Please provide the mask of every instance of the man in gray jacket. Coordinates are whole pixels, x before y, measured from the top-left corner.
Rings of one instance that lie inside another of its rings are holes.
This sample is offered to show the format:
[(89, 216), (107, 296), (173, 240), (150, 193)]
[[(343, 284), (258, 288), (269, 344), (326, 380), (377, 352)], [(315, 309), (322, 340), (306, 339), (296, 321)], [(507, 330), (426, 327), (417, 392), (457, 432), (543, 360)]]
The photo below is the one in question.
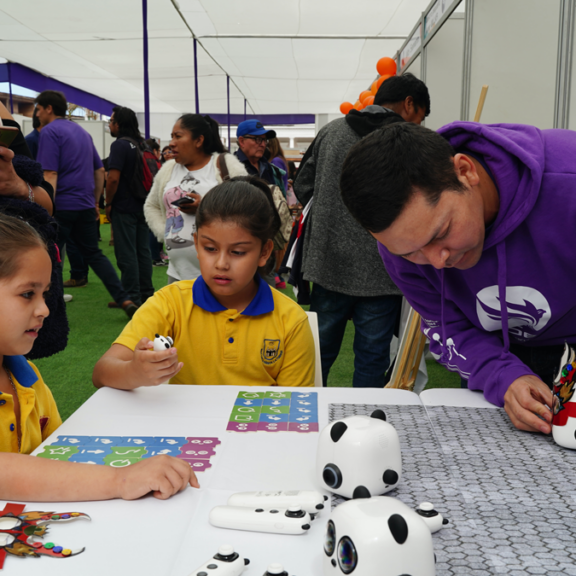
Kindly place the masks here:
[(302, 269), (304, 280), (313, 282), (310, 310), (318, 313), (323, 383), (326, 387), (329, 372), (339, 353), (347, 322), (351, 317), (355, 327), (354, 346), (355, 364), (353, 387), (383, 387), (389, 363), (390, 344), (401, 305), (401, 294), (382, 266), (375, 239), (354, 220), (342, 202), (339, 186), (340, 173), (349, 149), (364, 136), (391, 123), (406, 121), (420, 124), (430, 111), (430, 100), (428, 90), (424, 83), (410, 74), (390, 78), (383, 83), (376, 94), (374, 104), (361, 111), (352, 110), (345, 118), (335, 120), (321, 129), (301, 165), (294, 186), (295, 193), (301, 203), (306, 204), (313, 199), (304, 240)]

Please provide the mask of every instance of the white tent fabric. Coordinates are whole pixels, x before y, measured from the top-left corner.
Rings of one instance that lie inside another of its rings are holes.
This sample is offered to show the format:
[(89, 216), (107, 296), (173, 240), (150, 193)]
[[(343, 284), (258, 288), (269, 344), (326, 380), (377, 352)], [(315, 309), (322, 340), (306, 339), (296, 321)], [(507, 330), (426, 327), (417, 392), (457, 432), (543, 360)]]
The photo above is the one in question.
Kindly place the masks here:
[[(148, 0), (149, 67), (151, 111), (155, 113), (195, 112), (194, 89), (193, 32), (200, 44), (198, 54), (200, 107), (201, 113), (223, 113), (227, 112), (226, 73), (231, 77), (231, 113), (244, 113), (244, 98), (248, 99), (248, 114), (306, 114), (335, 113), (343, 100), (355, 101), (360, 91), (367, 88), (376, 76), (375, 64), (383, 56), (393, 56), (430, 0), (276, 0)], [(49, 0), (0, 0), (0, 57), (22, 64), (54, 78), (140, 112), (144, 110), (142, 38), (142, 0)]]

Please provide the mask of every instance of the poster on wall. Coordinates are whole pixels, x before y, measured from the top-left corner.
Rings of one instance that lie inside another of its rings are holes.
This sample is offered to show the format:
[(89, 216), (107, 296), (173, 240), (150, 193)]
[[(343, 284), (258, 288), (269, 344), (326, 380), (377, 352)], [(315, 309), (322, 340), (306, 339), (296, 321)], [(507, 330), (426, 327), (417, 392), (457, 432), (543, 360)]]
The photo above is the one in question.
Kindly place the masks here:
[(419, 49), (421, 45), (422, 41), (422, 23), (420, 23), (414, 33), (401, 52), (400, 57), (400, 61), (401, 69), (403, 69), (412, 57)]

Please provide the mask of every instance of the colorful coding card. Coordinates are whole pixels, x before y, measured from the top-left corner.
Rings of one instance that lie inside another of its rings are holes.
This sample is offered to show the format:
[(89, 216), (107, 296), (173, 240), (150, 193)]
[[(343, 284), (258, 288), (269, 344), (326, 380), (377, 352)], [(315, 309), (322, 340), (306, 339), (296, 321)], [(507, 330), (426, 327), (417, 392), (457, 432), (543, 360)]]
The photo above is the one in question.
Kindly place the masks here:
[(237, 432), (255, 432), (259, 431), (274, 432), (282, 432), (289, 431), (303, 433), (319, 432), (318, 417), (317, 392), (259, 392), (241, 391), (238, 395), (229, 419), (227, 430)]
[(38, 456), (47, 459), (107, 465), (114, 467), (125, 467), (144, 459), (163, 454), (173, 456), (188, 462), (195, 472), (201, 472), (211, 467), (210, 460), (215, 454), (215, 447), (221, 443), (218, 438), (200, 437), (131, 437), (101, 436), (58, 436), (52, 445), (46, 446)]

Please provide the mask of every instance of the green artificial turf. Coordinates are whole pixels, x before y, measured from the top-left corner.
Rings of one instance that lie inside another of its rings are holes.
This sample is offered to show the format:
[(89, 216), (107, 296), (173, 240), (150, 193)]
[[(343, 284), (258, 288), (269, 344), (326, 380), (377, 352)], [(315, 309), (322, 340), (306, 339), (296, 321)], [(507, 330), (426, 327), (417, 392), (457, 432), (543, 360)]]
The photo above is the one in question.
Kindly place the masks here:
[[(113, 300), (96, 275), (90, 270), (88, 286), (78, 288), (66, 289), (65, 292), (73, 295), (73, 301), (66, 305), (70, 327), (68, 346), (65, 350), (49, 358), (35, 361), (45, 381), (52, 390), (63, 420), (67, 418), (96, 391), (92, 383), (92, 373), (94, 365), (119, 334), (129, 320), (122, 310), (108, 308), (107, 303)], [(354, 330), (353, 324), (349, 321), (339, 356), (331, 370), (328, 381), (328, 386), (343, 387), (351, 387), (354, 368), (354, 355), (352, 349)], [(460, 379), (458, 375), (450, 372), (433, 361), (427, 361), (429, 380), (426, 388), (447, 387), (460, 387)], [(113, 249), (109, 244), (110, 234), (110, 225), (101, 225), (102, 241), (99, 246), (115, 266), (116, 264)], [(166, 267), (153, 268), (153, 280), (156, 290), (166, 285)], [(64, 269), (64, 280), (69, 279), (69, 264), (66, 258)], [(292, 297), (292, 290), (289, 285), (283, 292)]]

